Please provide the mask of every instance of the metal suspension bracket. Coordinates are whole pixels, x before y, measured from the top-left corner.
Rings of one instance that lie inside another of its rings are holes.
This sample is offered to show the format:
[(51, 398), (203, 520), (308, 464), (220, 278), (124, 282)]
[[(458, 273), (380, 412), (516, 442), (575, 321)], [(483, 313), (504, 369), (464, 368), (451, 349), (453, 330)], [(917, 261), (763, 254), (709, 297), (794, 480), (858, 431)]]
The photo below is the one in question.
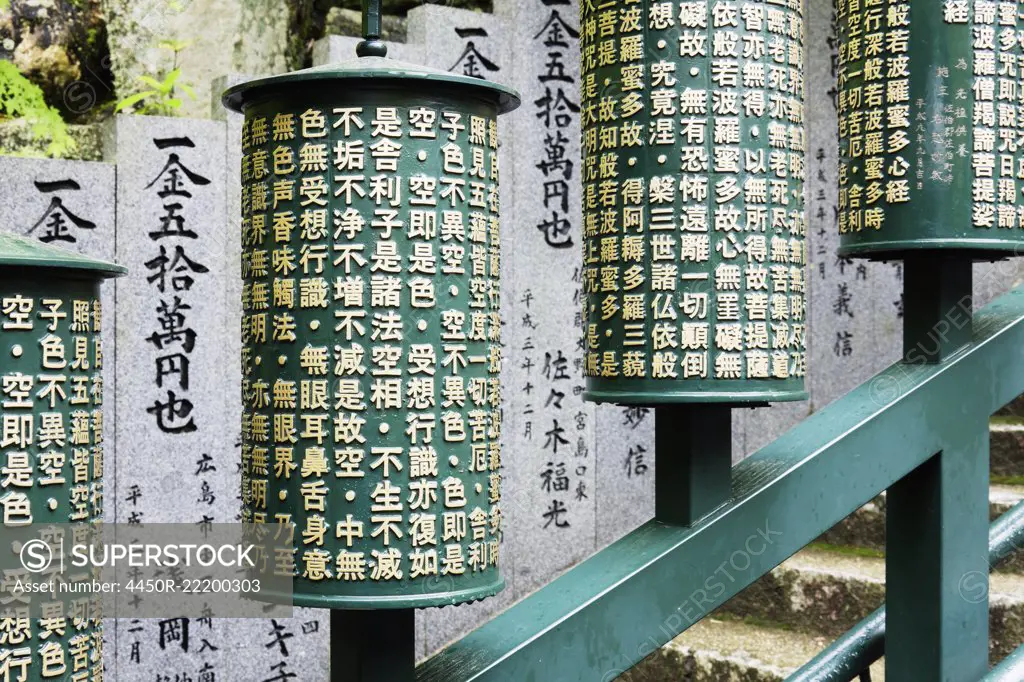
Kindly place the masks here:
[(387, 57), (387, 46), (381, 39), (381, 16), (382, 12), (380, 0), (363, 0), (362, 7), (362, 20), (363, 40), (357, 45), (356, 52), (359, 57)]

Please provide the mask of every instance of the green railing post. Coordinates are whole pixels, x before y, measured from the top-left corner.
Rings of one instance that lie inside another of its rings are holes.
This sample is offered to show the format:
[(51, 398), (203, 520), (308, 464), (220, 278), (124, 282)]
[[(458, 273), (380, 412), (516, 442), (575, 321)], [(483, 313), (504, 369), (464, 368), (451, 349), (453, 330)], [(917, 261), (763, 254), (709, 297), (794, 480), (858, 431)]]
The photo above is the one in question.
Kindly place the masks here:
[(415, 652), (414, 609), (398, 609), (394, 610), (332, 610), (330, 637), (331, 682), (409, 682), (415, 678)]
[(972, 332), (972, 264), (969, 258), (953, 253), (909, 254), (904, 261), (904, 361), (913, 364), (925, 362), (939, 362), (968, 343)]
[[(965, 403), (960, 441), (944, 449), (891, 486), (887, 492), (886, 540), (886, 675), (891, 680), (977, 681), (988, 670), (988, 567), (986, 562), (988, 534), (988, 440), (987, 419)], [(971, 337), (971, 260), (953, 255), (911, 255), (906, 260), (905, 280), (904, 361), (911, 364), (941, 363), (963, 346)], [(954, 393), (943, 399), (956, 402), (962, 398)]]
[(692, 404), (657, 407), (655, 425), (655, 519), (668, 524), (689, 526), (725, 503), (729, 498), (731, 486), (731, 409), (727, 404)]

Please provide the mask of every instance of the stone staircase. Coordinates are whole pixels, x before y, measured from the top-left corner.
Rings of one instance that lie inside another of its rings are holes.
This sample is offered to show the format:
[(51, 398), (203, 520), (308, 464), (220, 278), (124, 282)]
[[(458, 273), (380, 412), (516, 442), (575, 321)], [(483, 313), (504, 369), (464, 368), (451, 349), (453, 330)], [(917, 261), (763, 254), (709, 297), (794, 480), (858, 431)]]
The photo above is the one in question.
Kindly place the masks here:
[[(885, 541), (884, 493), (824, 534), (817, 542), (795, 555), (732, 600), (619, 678), (624, 682), (780, 682), (853, 625), (883, 604), (885, 591), (884, 545)], [(1019, 399), (991, 419), (991, 463), (990, 514), (994, 519), (1024, 498), (1024, 399)], [(1024, 641), (1024, 551), (1019, 551), (992, 574), (990, 586), (990, 662), (997, 663)], [(884, 681), (884, 666), (879, 662), (871, 668), (871, 682)]]

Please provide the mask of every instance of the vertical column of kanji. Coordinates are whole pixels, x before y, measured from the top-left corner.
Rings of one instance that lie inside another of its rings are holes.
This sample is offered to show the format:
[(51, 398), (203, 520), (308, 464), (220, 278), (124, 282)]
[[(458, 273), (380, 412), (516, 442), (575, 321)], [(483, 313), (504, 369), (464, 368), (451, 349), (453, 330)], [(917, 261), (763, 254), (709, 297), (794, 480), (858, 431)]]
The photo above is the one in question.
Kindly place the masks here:
[[(118, 162), (117, 201), (118, 205), (117, 260), (129, 267), (130, 275), (119, 282), (116, 316), (118, 353), (115, 440), (117, 448), (118, 501), (116, 522), (126, 524), (169, 522), (203, 524), (235, 520), (235, 493), (224, 481), (232, 469), (236, 429), (229, 423), (226, 407), (231, 389), (227, 367), (225, 277), (229, 277), (225, 245), (225, 130), (222, 122), (131, 116), (114, 120), (108, 157)], [(158, 621), (135, 619), (126, 614), (119, 629), (117, 677), (187, 676), (205, 680), (215, 673), (226, 648), (217, 621), (175, 618)], [(119, 604), (122, 613), (140, 605), (146, 597), (137, 594)], [(125, 540), (141, 539), (141, 531)]]
[(516, 274), (514, 308), (507, 317), (510, 327), (509, 356), (520, 372), (508, 386), (514, 431), (508, 442), (517, 469), (510, 473), (509, 490), (514, 491), (508, 505), (510, 551), (533, 560), (516, 565), (515, 596), (523, 596), (595, 549), (596, 510), (594, 408), (582, 402), (582, 364), (580, 302), (582, 227), (580, 207), (580, 115), (579, 24), (577, 4), (566, 0), (515, 0), (495, 8), (506, 21), (510, 46), (509, 83), (523, 95), (524, 106), (509, 116), (513, 173), (506, 193), (513, 208), (515, 235), (507, 244)]
[[(235, 518), (241, 519), (241, 439), (242, 411), (241, 362), (242, 288), (242, 214), (250, 208), (242, 205), (243, 115), (229, 110), (220, 103), (219, 93), (250, 78), (234, 73), (217, 81), (212, 90), (219, 95), (213, 105), (214, 117), (226, 121), (226, 211), (228, 222), (226, 241), (228, 271), (226, 285), (226, 343), (231, 346), (225, 366), (227, 376), (236, 373), (229, 381), (230, 388), (226, 408), (228, 424), (238, 429), (231, 459), (221, 469), (227, 481), (227, 490), (233, 494)], [(231, 652), (231, 668), (241, 677), (263, 680), (276, 665), (302, 657), (311, 670), (326, 671), (328, 667), (327, 631), (323, 611), (296, 608), (292, 618), (254, 619), (224, 621), (224, 639)]]
[[(645, 239), (649, 215), (657, 217), (662, 227), (672, 224), (676, 182), (669, 178), (679, 170), (678, 161), (661, 156), (664, 174), (654, 179), (649, 211), (644, 209), (646, 184), (635, 153), (645, 146), (648, 86), (643, 34), (649, 22), (660, 23), (664, 18), (663, 7), (654, 8), (648, 17), (642, 2), (631, 2), (620, 8), (614, 3), (601, 2), (584, 5), (581, 17), (583, 163), (581, 169), (583, 192), (582, 234), (584, 241), (582, 289), (598, 297), (602, 317), (620, 315), (631, 337), (625, 343), (619, 361), (623, 375), (634, 376), (648, 361), (635, 345), (636, 332), (642, 335), (647, 314), (647, 299), (639, 289), (648, 279), (644, 264), (649, 252)], [(599, 546), (609, 542), (653, 516), (653, 409), (602, 405), (595, 407), (596, 454), (597, 534)], [(650, 65), (650, 74), (658, 89), (650, 92), (650, 109), (661, 125), (652, 124), (651, 130), (661, 130), (654, 144), (669, 144), (665, 129), (674, 130), (676, 103), (674, 64), (661, 62)], [(591, 312), (581, 300), (576, 313), (585, 319)], [(587, 354), (592, 367), (597, 356)]]
[[(410, 10), (408, 17), (408, 44), (389, 44), (389, 56), (422, 64), (454, 73), (504, 83), (510, 82), (508, 28), (505, 20), (492, 14), (475, 12), (437, 5), (423, 5)], [(498, 159), (503, 177), (500, 235), (502, 253), (500, 281), (502, 339), (499, 349), (502, 354), (501, 385), (507, 388), (515, 385), (519, 371), (514, 358), (509, 356), (515, 300), (516, 245), (522, 238), (509, 180), (513, 173), (513, 137), (509, 129), (511, 121), (506, 118), (497, 124), (503, 133), (499, 136)], [(423, 654), (431, 653), (453, 639), (464, 634), (510, 604), (514, 593), (516, 557), (511, 551), (502, 555), (501, 571), (507, 588), (494, 597), (480, 602), (448, 608), (423, 610), (416, 613)], [(506, 389), (502, 394), (501, 421), (502, 431), (501, 450), (508, 455), (502, 458), (502, 475), (505, 480), (503, 512), (518, 500), (514, 480), (525, 463), (516, 456), (510, 439), (515, 427), (510, 402), (513, 393)], [(502, 542), (509, 543), (507, 534)]]
[[(0, 229), (36, 239), (43, 243), (59, 246), (106, 261), (114, 261), (115, 199), (115, 167), (108, 164), (77, 161), (0, 157), (0, 177), (4, 178), (4, 190), (0, 197)], [(103, 405), (103, 437), (95, 444), (102, 469), (104, 464), (111, 465), (103, 482), (106, 501), (104, 520), (113, 521), (117, 504), (117, 483), (113, 468), (115, 457), (114, 445), (116, 361), (114, 322), (116, 284), (113, 280), (100, 283), (101, 322), (106, 345), (103, 356), (103, 392), (108, 401)], [(113, 670), (117, 622), (111, 618), (105, 622), (104, 633), (106, 665)]]
[[(822, 367), (825, 376), (839, 377), (854, 368), (858, 371), (848, 389), (866, 380), (900, 358), (903, 327), (903, 265), (902, 261), (868, 262), (861, 260), (854, 262), (836, 256), (837, 242), (830, 245), (830, 258), (841, 271), (855, 265), (851, 291), (856, 305), (866, 309), (866, 319), (853, 323), (862, 339), (852, 338), (852, 352), (863, 356), (853, 367)], [(887, 3), (885, 24), (876, 25), (864, 39), (875, 59), (878, 43), (885, 41), (888, 84), (879, 83), (865, 84), (862, 97), (871, 102), (863, 124), (865, 131), (875, 136), (884, 132), (886, 151), (898, 151), (912, 141), (913, 117), (910, 113), (908, 57), (910, 33), (909, 22), (910, 0), (891, 0)], [(838, 84), (840, 66), (859, 59), (857, 47), (849, 45), (838, 38), (843, 23), (834, 7), (832, 26), (836, 34), (829, 45), (834, 56), (831, 82), (837, 83), (826, 124), (829, 131), (837, 131), (836, 119), (859, 104), (856, 91), (851, 99)], [(871, 170), (866, 200), (871, 203), (871, 222), (877, 220), (878, 208), (883, 201), (882, 193), (898, 195), (902, 161), (895, 161), (884, 170), (885, 158), (879, 158), (877, 137), (873, 137), (871, 158), (865, 158), (863, 168), (867, 179), (869, 163)], [(839, 362), (847, 348), (845, 335), (838, 334), (828, 339), (832, 353), (831, 360)], [(839, 158), (828, 164), (829, 198), (841, 179), (832, 175), (839, 166)], [(827, 227), (831, 235), (838, 235), (838, 213), (834, 212), (833, 223)], [(829, 400), (827, 388), (822, 402), (812, 393), (815, 408), (823, 407)], [(835, 315), (837, 300), (821, 307), (825, 313)], [(872, 389), (878, 398), (885, 399), (884, 386), (876, 383)], [(830, 139), (829, 152), (838, 152), (838, 146)], [(966, 145), (961, 142), (957, 154), (966, 154)], [(847, 6), (845, 20), (850, 26), (850, 12)], [(846, 121), (857, 125), (856, 115)], [(963, 112), (959, 112), (960, 125), (964, 125)], [(882, 179), (891, 174), (892, 185)], [(878, 98), (884, 89), (885, 103)]]

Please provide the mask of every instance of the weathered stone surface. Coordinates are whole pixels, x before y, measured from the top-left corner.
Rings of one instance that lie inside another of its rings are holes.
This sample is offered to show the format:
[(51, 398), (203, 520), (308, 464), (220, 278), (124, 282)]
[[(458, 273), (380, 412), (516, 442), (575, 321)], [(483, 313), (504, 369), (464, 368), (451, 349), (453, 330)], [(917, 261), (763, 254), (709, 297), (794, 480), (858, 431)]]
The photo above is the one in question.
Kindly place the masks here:
[[(326, 21), (325, 34), (354, 37), (362, 37), (362, 19), (361, 10), (338, 7), (334, 7), (329, 10)], [(384, 14), (381, 18), (381, 37), (386, 41), (392, 41), (405, 42), (407, 35), (406, 17)]]
[(100, 8), (100, 0), (13, 0), (7, 10), (0, 10), (0, 58), (12, 61), (19, 71), (41, 88), (48, 103), (71, 120), (86, 117), (93, 106), (107, 101), (113, 96), (113, 80), (111, 72), (106, 28)]
[(998, 418), (993, 420), (990, 429), (990, 472), (992, 476), (1019, 478), (1024, 476), (1024, 421), (1017, 418)]
[[(180, 81), (192, 87), (196, 94), (195, 100), (181, 94), (183, 100), (180, 115), (207, 118), (211, 83), (214, 78), (232, 70), (235, 43), (241, 20), (240, 3), (236, 0), (195, 0), (183, 3), (175, 3), (164, 0), (101, 0), (108, 31), (117, 98), (122, 99), (145, 88), (137, 79), (142, 74), (160, 80), (176, 66), (182, 70)], [(176, 65), (172, 50), (160, 47), (159, 42), (168, 40), (181, 41), (188, 45), (180, 52)]]
[(987, 304), (1000, 295), (1024, 282), (1024, 263), (1018, 256), (999, 261), (975, 263), (973, 267), (973, 293), (975, 310)]
[[(0, 121), (0, 154), (41, 158), (46, 157), (49, 140), (34, 137), (28, 124), (24, 120)], [(69, 159), (89, 161), (100, 161), (103, 157), (103, 130), (100, 124), (68, 126), (69, 134), (75, 143), (75, 148), (65, 156)]]
[[(111, 262), (115, 261), (115, 168), (109, 164), (77, 161), (0, 157), (0, 178), (2, 182), (0, 194), (0, 229), (38, 239), (43, 242)], [(116, 280), (106, 280), (101, 283), (102, 323), (102, 339), (104, 346), (104, 453), (108, 463), (116, 461), (115, 426), (116, 422), (116, 363), (115, 342)], [(112, 467), (108, 467), (105, 484), (108, 491), (113, 489)], [(113, 504), (108, 504), (104, 509), (108, 522), (113, 522)]]
[(236, 0), (240, 7), (239, 33), (234, 52), (234, 69), (241, 72), (274, 74), (306, 67), (311, 64), (313, 43), (324, 35), (327, 16), (331, 3), (327, 0)]
[[(226, 428), (224, 365), (224, 275), (226, 255), (223, 242), (225, 197), (224, 131), (222, 123), (124, 115), (112, 121), (107, 158), (118, 163), (118, 257), (130, 270), (118, 283), (116, 348), (118, 352), (115, 439), (119, 457), (110, 468), (117, 481), (112, 494), (115, 520), (121, 523), (233, 521), (235, 484), (232, 445), (236, 430)], [(190, 641), (199, 644), (204, 638), (219, 650), (182, 658), (182, 648), (160, 646), (161, 626), (154, 621), (119, 620), (114, 627), (119, 663), (112, 676), (117, 679), (153, 678), (158, 670), (196, 677), (206, 662), (220, 669), (228, 652), (224, 622), (177, 622), (175, 628), (190, 627)]]
[[(650, 655), (635, 667), (617, 678), (622, 682), (781, 682), (798, 667), (815, 655), (829, 643), (827, 638), (808, 635), (765, 624), (756, 625), (725, 617), (706, 619)], [(884, 665), (880, 662), (872, 667), (872, 681), (884, 681)], [(610, 671), (604, 679), (611, 680), (616, 671)]]
[[(438, 5), (425, 4), (412, 9), (408, 16), (408, 44), (422, 46), (424, 62), (427, 66), (516, 86), (516, 74), (512, 65), (513, 53), (524, 52), (523, 35), (515, 32), (505, 17)], [(507, 121), (519, 114), (514, 112), (501, 120)], [(504, 143), (512, 142), (506, 133)], [(528, 144), (528, 140), (517, 140)]]
[[(840, 635), (884, 603), (885, 587), (885, 559), (861, 557), (833, 552), (804, 550), (728, 602), (721, 610), (735, 616), (773, 623), (818, 636), (833, 638)], [(990, 637), (993, 660), (1000, 660), (1018, 646), (1024, 632), (1024, 579), (1020, 575), (997, 573), (992, 576), (989, 588), (990, 605)]]
[(238, 39), (234, 47), (233, 68), (239, 71), (273, 74), (289, 71), (288, 48), (289, 43), (288, 30), (290, 18), (289, 3), (270, 0), (241, 0), (241, 21)]
[(755, 452), (762, 447), (773, 441), (811, 414), (811, 403), (807, 401), (789, 402), (775, 403), (768, 406), (749, 409), (735, 409), (734, 412), (740, 413), (746, 420), (741, 424), (744, 431), (743, 449), (742, 453), (733, 453), (734, 462)]
[[(130, 273), (118, 282), (118, 405), (117, 439), (120, 447), (117, 473), (122, 492), (134, 483), (144, 488), (138, 506), (147, 522), (197, 521), (211, 514), (224, 523), (234, 519), (235, 482), (232, 453), (235, 430), (226, 429), (225, 399), (229, 390), (222, 378), (226, 358), (224, 293), (226, 272), (224, 123), (156, 117), (121, 116), (112, 121), (109, 158), (118, 163), (118, 257)], [(198, 475), (182, 481), (182, 471), (206, 473), (195, 461), (205, 453), (214, 459), (212, 476)], [(169, 402), (172, 391), (182, 411), (175, 415), (154, 405)], [(159, 358), (173, 354), (180, 363), (175, 367), (160, 364)], [(200, 482), (209, 482), (214, 499), (203, 499)], [(115, 507), (120, 522), (129, 519), (128, 505)]]

